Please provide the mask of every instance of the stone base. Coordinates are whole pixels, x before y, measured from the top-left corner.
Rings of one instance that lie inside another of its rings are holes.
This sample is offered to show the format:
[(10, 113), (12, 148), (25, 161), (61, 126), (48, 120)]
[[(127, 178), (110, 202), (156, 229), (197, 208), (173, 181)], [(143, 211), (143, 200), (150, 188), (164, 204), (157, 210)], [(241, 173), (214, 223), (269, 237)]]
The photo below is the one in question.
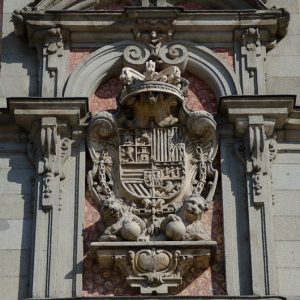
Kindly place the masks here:
[(184, 241), (180, 242), (166, 241), (152, 241), (150, 242), (95, 242), (91, 244), (91, 248), (90, 255), (94, 255), (97, 259), (101, 268), (106, 269), (115, 268), (126, 277), (127, 284), (131, 287), (137, 289), (141, 295), (161, 295), (176, 294), (182, 282), (183, 275), (188, 272), (194, 272), (198, 273), (208, 268), (217, 248), (217, 243), (214, 241)]

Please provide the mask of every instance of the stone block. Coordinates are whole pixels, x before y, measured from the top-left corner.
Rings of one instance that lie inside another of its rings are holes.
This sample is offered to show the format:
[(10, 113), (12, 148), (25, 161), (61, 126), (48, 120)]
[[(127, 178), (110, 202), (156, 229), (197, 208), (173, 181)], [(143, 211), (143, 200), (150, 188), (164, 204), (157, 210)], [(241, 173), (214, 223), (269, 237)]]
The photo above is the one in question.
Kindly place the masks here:
[(29, 250), (0, 250), (0, 277), (12, 277), (17, 276), (15, 277), (22, 276), (29, 276), (30, 270), (31, 251)]
[(9, 33), (11, 34), (3, 34), (2, 37), (2, 46), (1, 51), (2, 49), (2, 55), (8, 54), (12, 54), (17, 55), (15, 54), (22, 55), (37, 55), (35, 50), (31, 48), (30, 49), (26, 40), (18, 37), (13, 33)]
[(272, 173), (274, 188), (277, 190), (300, 190), (299, 182), (300, 174), (300, 165), (298, 164), (279, 164), (275, 163), (272, 167)]
[(3, 3), (3, 11), (8, 13), (12, 13), (15, 9), (21, 9), (23, 8), (27, 5), (33, 1), (31, 0), (4, 0)]
[(273, 212), (277, 215), (292, 216), (296, 216), (300, 217), (300, 191), (288, 191), (284, 190), (286, 191), (275, 191), (275, 212)]
[(300, 241), (278, 241), (280, 242), (276, 242), (277, 265), (280, 268), (299, 268), (300, 270), (300, 254), (299, 256), (300, 250)]
[(1, 74), (4, 76), (10, 77), (31, 76), (37, 76), (38, 72), (37, 67), (37, 57), (34, 55), (29, 56), (27, 55), (21, 55), (3, 54), (1, 57)]
[[(286, 153), (277, 153), (275, 162), (277, 163), (275, 164), (292, 164), (290, 163), (296, 164), (300, 164), (300, 153), (296, 153), (288, 152)], [(299, 79), (300, 81), (300, 78)]]
[(275, 228), (275, 239), (278, 241), (300, 241), (300, 219), (299, 217), (291, 216), (277, 216), (274, 218)]
[(2, 194), (1, 192), (0, 197), (0, 220), (10, 220), (14, 219), (18, 220), (27, 219), (31, 219), (32, 217), (32, 209), (31, 205), (32, 195), (30, 194), (23, 194), (25, 195), (17, 194)]
[(27, 156), (28, 155), (20, 154), (14, 154), (12, 155), (8, 154), (4, 154), (0, 152), (0, 169), (7, 169), (11, 168), (16, 169), (32, 169), (33, 167), (32, 163), (29, 160)]
[(300, 76), (300, 56), (292, 56), (284, 55), (286, 56), (273, 57), (271, 61), (267, 61), (267, 66), (266, 70), (270, 77), (289, 77)]
[(22, 300), (28, 297), (29, 295), (29, 277), (0, 277), (0, 293), (1, 299), (10, 300), (18, 300), (16, 299)]
[(300, 294), (300, 269), (292, 268), (279, 268), (278, 271), (279, 290), (279, 294), (285, 296), (299, 296)]
[(1, 80), (0, 81), (0, 96), (5, 97), (18, 97), (37, 96), (38, 94), (38, 77), (32, 76), (33, 77), (25, 76), (14, 77), (8, 76), (2, 76)]
[[(288, 34), (289, 36), (294, 35), (300, 35), (300, 16), (295, 14), (292, 14), (290, 18), (290, 23), (288, 29)], [(284, 42), (284, 41), (285, 40), (281, 41)], [(295, 38), (297, 38), (296, 36)]]
[(32, 191), (32, 179), (35, 174), (35, 172), (31, 169), (0, 169), (0, 189), (1, 193), (14, 194), (18, 193), (21, 194), (30, 194)]
[(13, 249), (30, 249), (32, 240), (31, 236), (32, 234), (32, 220), (0, 220), (0, 239), (1, 241), (0, 246), (0, 250)]
[(269, 0), (268, 3), (268, 7), (272, 7), (274, 6), (278, 8), (284, 8), (288, 10), (291, 14), (299, 14), (299, 5), (298, 0), (283, 0), (285, 1), (279, 0)]
[(267, 61), (271, 61), (272, 63), (272, 57), (275, 56), (299, 56), (300, 54), (300, 41), (299, 37), (292, 35), (287, 35), (284, 40), (278, 43), (275, 48), (268, 52), (267, 57)]

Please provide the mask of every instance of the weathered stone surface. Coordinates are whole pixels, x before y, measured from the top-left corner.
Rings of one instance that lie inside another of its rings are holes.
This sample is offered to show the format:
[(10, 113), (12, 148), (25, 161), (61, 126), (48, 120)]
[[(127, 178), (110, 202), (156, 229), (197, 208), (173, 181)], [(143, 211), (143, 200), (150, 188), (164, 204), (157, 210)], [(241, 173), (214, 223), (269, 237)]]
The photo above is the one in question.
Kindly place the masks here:
[(276, 191), (275, 192), (275, 196), (274, 203), (275, 209), (274, 214), (280, 216), (280, 215), (287, 216), (300, 216), (300, 191), (278, 190)]
[(274, 218), (275, 224), (275, 237), (277, 241), (299, 241), (300, 239), (300, 218), (295, 216), (278, 216)]
[(32, 220), (0, 220), (0, 237), (1, 241), (0, 245), (0, 249), (4, 250), (7, 249), (16, 249), (14, 250), (23, 249), (31, 249), (32, 240), (31, 242), (32, 234)]
[(277, 190), (299, 190), (299, 184), (300, 170), (299, 165), (291, 163), (292, 164), (274, 164), (272, 168), (272, 173), (274, 185)]
[(32, 190), (32, 180), (34, 176), (34, 171), (31, 169), (0, 169), (0, 189), (2, 193), (6, 193), (13, 194), (17, 193), (22, 194), (30, 194)]
[(300, 270), (295, 268), (279, 268), (278, 271), (279, 291), (281, 295), (288, 296), (295, 296), (299, 297), (300, 293), (300, 284), (299, 286), (300, 278)]
[(278, 268), (300, 268), (300, 258), (299, 254), (300, 250), (300, 242), (299, 240), (297, 241), (277, 241), (276, 243), (277, 263)]
[(299, 1), (297, 0), (287, 0), (283, 1), (279, 0), (269, 0), (268, 3), (268, 7), (273, 7), (273, 6), (285, 8), (292, 14), (299, 14)]
[(0, 277), (0, 283), (1, 297), (4, 299), (8, 299), (21, 300), (26, 299), (29, 295), (29, 286), (30, 282), (29, 277)]
[(3, 277), (19, 277), (17, 276), (23, 277), (21, 276), (29, 277), (30, 270), (31, 256), (31, 251), (29, 250), (14, 250), (11, 249), (7, 250), (0, 250), (0, 278)]
[(32, 218), (32, 195), (30, 194), (9, 194), (1, 193), (0, 201), (0, 205), (1, 209), (0, 212), (0, 219), (5, 220), (11, 220), (15, 219), (15, 220), (19, 219), (19, 220)]

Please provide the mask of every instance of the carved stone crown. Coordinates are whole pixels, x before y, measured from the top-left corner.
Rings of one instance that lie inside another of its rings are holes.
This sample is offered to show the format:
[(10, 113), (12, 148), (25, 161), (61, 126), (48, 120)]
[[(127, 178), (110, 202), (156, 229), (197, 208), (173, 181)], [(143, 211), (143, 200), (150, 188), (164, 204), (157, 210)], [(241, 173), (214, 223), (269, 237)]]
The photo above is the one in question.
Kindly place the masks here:
[(165, 94), (174, 95), (180, 102), (184, 101), (187, 95), (188, 85), (188, 81), (181, 77), (181, 73), (180, 69), (176, 66), (171, 66), (159, 72), (156, 71), (156, 63), (151, 60), (146, 63), (146, 70), (143, 74), (129, 67), (123, 68), (120, 78), (123, 82), (124, 88), (119, 98), (119, 101), (122, 106), (125, 102), (129, 99), (138, 94), (148, 96), (143, 99), (150, 102), (156, 102), (160, 95)]

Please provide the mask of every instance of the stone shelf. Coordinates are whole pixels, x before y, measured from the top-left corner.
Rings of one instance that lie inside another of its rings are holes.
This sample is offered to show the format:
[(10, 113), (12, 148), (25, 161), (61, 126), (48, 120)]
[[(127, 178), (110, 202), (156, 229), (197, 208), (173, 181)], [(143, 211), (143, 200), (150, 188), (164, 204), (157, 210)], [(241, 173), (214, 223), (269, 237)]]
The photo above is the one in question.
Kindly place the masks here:
[(139, 290), (142, 295), (164, 295), (176, 293), (178, 288), (182, 283), (184, 274), (188, 272), (192, 272), (199, 273), (208, 268), (215, 254), (218, 244), (214, 241), (152, 241), (148, 242), (92, 242), (89, 254), (94, 256), (98, 261), (102, 269), (110, 269), (115, 268), (126, 277), (127, 284), (131, 287)]

